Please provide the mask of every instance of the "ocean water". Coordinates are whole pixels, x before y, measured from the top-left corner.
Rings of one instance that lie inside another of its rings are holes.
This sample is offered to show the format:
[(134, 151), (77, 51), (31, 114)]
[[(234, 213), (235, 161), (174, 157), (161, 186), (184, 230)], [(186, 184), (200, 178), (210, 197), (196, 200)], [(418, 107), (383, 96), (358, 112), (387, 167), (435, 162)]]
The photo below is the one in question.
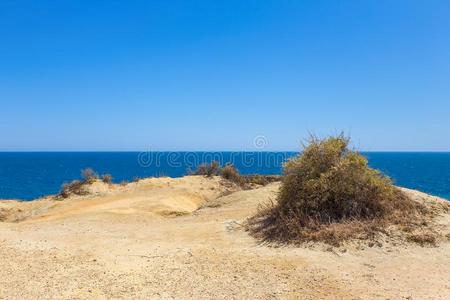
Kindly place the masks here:
[[(179, 177), (196, 168), (198, 164), (217, 160), (223, 164), (231, 162), (244, 174), (280, 174), (282, 169), (282, 163), (297, 153), (293, 152), (144, 152), (0, 152), (0, 199), (15, 199), (32, 200), (45, 195), (57, 193), (63, 183), (80, 178), (81, 170), (88, 167), (92, 168), (100, 174), (108, 173), (112, 175), (116, 183), (125, 180), (131, 180), (135, 177), (164, 176)], [(450, 152), (446, 153), (369, 152), (363, 154), (368, 157), (371, 166), (380, 170), (391, 177), (397, 185), (414, 189), (445, 198), (450, 200)]]

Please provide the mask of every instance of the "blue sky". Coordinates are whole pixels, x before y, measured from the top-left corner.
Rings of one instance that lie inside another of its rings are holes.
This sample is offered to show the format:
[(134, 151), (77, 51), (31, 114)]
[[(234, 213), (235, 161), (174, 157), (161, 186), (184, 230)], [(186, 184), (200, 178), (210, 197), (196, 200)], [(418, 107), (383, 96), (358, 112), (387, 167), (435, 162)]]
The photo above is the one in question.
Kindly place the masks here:
[(298, 150), (300, 142), (310, 132), (321, 135), (344, 131), (351, 135), (355, 146), (361, 150), (410, 151), (450, 151), (450, 1), (279, 1), (254, 0), (196, 1), (0, 1), (0, 151), (121, 150), (255, 150), (253, 139), (263, 135), (268, 143), (263, 150)]

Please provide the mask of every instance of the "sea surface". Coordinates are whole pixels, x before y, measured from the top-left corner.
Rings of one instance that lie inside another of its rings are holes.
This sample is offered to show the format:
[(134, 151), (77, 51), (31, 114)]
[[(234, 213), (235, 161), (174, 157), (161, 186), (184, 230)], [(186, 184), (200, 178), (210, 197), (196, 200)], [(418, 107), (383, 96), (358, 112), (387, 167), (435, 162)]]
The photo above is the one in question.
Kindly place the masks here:
[[(197, 167), (201, 163), (217, 160), (222, 164), (229, 162), (234, 164), (242, 174), (280, 174), (282, 170), (282, 163), (298, 153), (291, 152), (121, 152), (0, 152), (0, 199), (16, 199), (31, 200), (46, 195), (57, 193), (63, 183), (79, 179), (81, 170), (89, 167), (101, 174), (110, 173), (113, 177), (115, 182), (130, 181), (137, 177), (162, 176), (181, 177)], [(370, 165), (390, 176), (397, 185), (422, 191), (434, 195), (450, 199), (450, 152), (441, 153), (431, 152), (369, 152), (363, 154), (368, 157)]]

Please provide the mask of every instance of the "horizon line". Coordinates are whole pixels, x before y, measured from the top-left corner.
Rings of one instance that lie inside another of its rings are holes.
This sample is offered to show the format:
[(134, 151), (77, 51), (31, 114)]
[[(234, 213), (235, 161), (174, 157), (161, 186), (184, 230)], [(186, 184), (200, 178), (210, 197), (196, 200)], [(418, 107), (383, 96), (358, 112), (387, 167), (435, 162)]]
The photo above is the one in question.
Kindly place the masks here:
[[(212, 153), (214, 152), (219, 153), (240, 153), (254, 153), (252, 152), (265, 153), (263, 152), (272, 153), (274, 152), (279, 153), (296, 153), (303, 152), (300, 150), (0, 150), (0, 153), (141, 153), (146, 152), (153, 153), (151, 152), (182, 153), (203, 153), (207, 152)], [(450, 150), (356, 150), (357, 152), (368, 153), (450, 153)]]

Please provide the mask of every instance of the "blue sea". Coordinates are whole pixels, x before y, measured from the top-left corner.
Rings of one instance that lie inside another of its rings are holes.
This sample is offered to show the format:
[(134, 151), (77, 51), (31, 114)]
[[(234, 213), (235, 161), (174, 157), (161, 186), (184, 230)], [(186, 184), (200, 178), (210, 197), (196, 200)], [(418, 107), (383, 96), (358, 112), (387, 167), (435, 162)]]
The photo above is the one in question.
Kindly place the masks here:
[[(64, 182), (68, 182), (81, 177), (80, 173), (83, 168), (92, 168), (100, 174), (108, 173), (112, 175), (116, 183), (125, 180), (132, 180), (136, 177), (163, 176), (179, 177), (196, 168), (198, 164), (217, 160), (222, 164), (229, 162), (233, 163), (242, 174), (280, 174), (282, 169), (282, 163), (298, 153), (291, 152), (140, 152), (0, 152), (0, 199), (15, 199), (32, 200), (45, 195), (57, 193)], [(363, 154), (368, 157), (370, 166), (380, 170), (391, 177), (397, 185), (414, 189), (445, 198), (450, 200), (450, 153), (420, 152), (369, 152)]]

